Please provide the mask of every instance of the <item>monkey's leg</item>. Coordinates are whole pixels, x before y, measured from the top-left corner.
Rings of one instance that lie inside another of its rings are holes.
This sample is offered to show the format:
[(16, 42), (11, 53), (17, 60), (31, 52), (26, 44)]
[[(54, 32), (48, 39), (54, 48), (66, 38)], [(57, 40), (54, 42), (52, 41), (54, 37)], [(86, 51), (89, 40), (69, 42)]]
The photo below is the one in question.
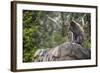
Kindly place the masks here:
[(77, 42), (77, 35), (73, 34), (72, 42), (75, 43)]
[(81, 44), (82, 44), (82, 36), (77, 36), (76, 43)]

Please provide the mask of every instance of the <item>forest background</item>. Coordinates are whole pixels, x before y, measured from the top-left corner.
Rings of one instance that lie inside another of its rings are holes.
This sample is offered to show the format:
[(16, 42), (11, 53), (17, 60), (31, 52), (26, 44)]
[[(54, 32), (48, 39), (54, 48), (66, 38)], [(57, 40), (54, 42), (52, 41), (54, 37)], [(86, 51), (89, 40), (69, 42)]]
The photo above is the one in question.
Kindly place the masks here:
[(46, 49), (55, 47), (67, 41), (68, 42), (70, 42), (72, 39), (71, 33), (68, 28), (69, 28), (69, 24), (71, 20), (75, 20), (78, 24), (79, 23), (81, 27), (82, 27), (84, 31), (84, 35), (85, 39), (82, 45), (83, 47), (87, 49), (87, 48), (91, 48), (91, 22), (90, 24), (91, 20), (90, 21), (91, 17), (91, 14), (89, 13), (82, 13), (68, 12), (46, 11), (39, 11), (27, 10), (23, 10), (23, 62), (30, 62), (34, 61), (34, 53), (39, 49)]

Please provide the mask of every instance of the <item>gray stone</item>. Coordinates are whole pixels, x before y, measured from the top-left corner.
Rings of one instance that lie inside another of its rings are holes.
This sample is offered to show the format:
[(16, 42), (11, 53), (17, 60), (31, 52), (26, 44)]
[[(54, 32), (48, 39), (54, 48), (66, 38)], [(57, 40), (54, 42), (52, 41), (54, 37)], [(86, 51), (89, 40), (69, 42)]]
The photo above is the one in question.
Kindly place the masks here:
[(76, 43), (75, 43), (66, 42), (56, 47), (49, 49), (45, 50), (47, 49), (41, 49), (37, 50), (34, 56), (37, 57), (36, 60), (37, 62), (48, 61), (58, 61), (71, 60), (75, 60), (86, 59), (90, 59), (91, 57), (91, 53), (90, 49), (86, 49), (84, 48), (80, 45)]

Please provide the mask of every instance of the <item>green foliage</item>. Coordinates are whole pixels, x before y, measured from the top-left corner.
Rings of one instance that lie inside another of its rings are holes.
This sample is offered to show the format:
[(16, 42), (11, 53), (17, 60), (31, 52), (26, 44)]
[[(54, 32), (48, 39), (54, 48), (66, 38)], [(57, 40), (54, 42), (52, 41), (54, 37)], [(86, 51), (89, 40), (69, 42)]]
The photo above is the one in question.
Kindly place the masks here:
[(27, 10), (23, 10), (23, 62), (30, 62), (34, 61), (34, 56), (33, 58), (35, 51), (36, 53), (36, 50), (44, 48), (44, 49), (51, 48), (55, 47), (67, 41), (69, 41), (70, 38), (68, 34), (69, 30), (68, 32), (68, 23), (73, 19), (75, 20), (82, 25), (81, 17), (82, 19), (83, 17), (85, 25), (83, 27), (85, 31), (85, 38), (86, 38), (83, 44), (84, 47), (86, 48), (90, 48), (91, 46), (91, 41), (90, 36), (91, 38), (91, 33), (90, 26), (91, 28), (90, 21), (90, 14), (86, 13), (77, 13), (61, 12), (45, 11), (37, 11)]

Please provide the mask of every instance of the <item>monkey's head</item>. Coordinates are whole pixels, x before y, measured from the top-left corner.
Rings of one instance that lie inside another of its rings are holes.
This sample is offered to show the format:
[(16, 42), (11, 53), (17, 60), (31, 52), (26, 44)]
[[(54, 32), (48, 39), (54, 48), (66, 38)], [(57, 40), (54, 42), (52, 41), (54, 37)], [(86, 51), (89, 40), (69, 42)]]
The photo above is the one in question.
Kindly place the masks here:
[(69, 31), (73, 31), (75, 29), (76, 25), (77, 24), (73, 21), (71, 21), (69, 27)]
[(70, 24), (71, 27), (75, 27), (76, 26), (76, 22), (75, 21), (71, 21)]

